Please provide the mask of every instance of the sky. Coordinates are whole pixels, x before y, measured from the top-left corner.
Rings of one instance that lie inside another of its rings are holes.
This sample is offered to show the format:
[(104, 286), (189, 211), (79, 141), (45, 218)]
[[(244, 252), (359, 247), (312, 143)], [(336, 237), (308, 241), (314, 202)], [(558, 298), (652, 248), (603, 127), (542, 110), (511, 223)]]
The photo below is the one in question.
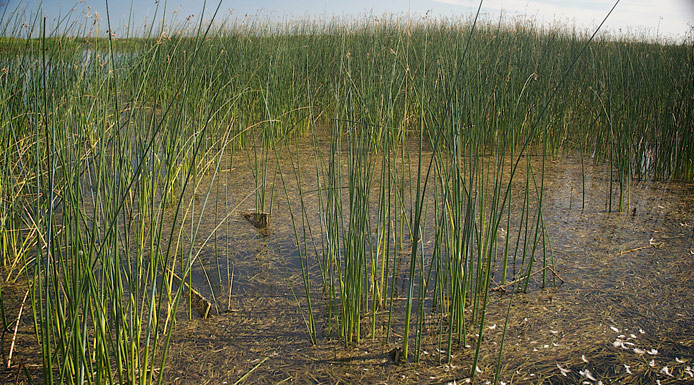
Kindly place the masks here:
[[(406, 17), (421, 18), (428, 12), (430, 17), (472, 17), (479, 4), (479, 0), (342, 0), (336, 1), (298, 0), (223, 0), (218, 19), (243, 18), (246, 14), (269, 19), (284, 19), (314, 17), (361, 17), (391, 14)], [(625, 34), (632, 37), (660, 38), (672, 41), (691, 40), (694, 33), (694, 0), (621, 0), (602, 29), (612, 34)], [(570, 28), (576, 27), (580, 30), (594, 30), (614, 4), (614, 0), (484, 0), (482, 6), (482, 15), (487, 20), (496, 22), (501, 17), (504, 21), (513, 22), (519, 19), (533, 20), (536, 25), (560, 25)], [(163, 13), (170, 22), (193, 24), (199, 22), (202, 12), (202, 0), (110, 0), (108, 4), (112, 27), (117, 36), (126, 36), (129, 19), (132, 31), (143, 31), (142, 26), (155, 20), (160, 21)], [(41, 9), (51, 26), (59, 20), (69, 14), (68, 20), (83, 26), (93, 22), (94, 15), (98, 14), (101, 33), (106, 34), (106, 0), (0, 0), (0, 14), (3, 18), (0, 26), (5, 24), (15, 10), (21, 10), (25, 18)], [(208, 20), (219, 0), (209, 0), (203, 18)]]

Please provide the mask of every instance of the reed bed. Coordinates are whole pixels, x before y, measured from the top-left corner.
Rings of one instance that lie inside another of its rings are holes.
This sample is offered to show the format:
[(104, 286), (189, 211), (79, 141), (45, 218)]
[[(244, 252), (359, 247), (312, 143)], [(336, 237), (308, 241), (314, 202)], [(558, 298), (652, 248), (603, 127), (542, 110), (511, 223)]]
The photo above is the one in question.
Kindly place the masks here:
[[(192, 269), (203, 270), (214, 312), (219, 314), (227, 286), (231, 303), (230, 245), (217, 245), (217, 232), (228, 232), (228, 218), (239, 213), (214, 208), (217, 225), (211, 235), (199, 233), (202, 218), (210, 215), (209, 198), (218, 197), (222, 169), (226, 184), (233, 183), (233, 157), (243, 149), (254, 172), (254, 211), (269, 215), (282, 193), (288, 202), (301, 263), (307, 332), (311, 343), (320, 343), (317, 323), (324, 323), (323, 336), (338, 336), (345, 345), (402, 334), (402, 346), (393, 351), (394, 361), (420, 361), (424, 334), (433, 329), (437, 334), (441, 361), (449, 361), (455, 349), (473, 349), (469, 372), (474, 377), (484, 337), (486, 311), (492, 288), (512, 293), (556, 284), (552, 248), (543, 217), (544, 165), (532, 167), (529, 156), (552, 157), (579, 152), (581, 161), (607, 162), (612, 170), (604, 208), (608, 211), (628, 211), (632, 179), (694, 180), (692, 43), (658, 44), (544, 28), (522, 22), (497, 24), (471, 19), (390, 18), (354, 20), (275, 22), (247, 18), (216, 24), (165, 26), (143, 38), (75, 38), (45, 30), (45, 19), (12, 14), (3, 27), (8, 38), (0, 39), (0, 205), (0, 237), (5, 280), (26, 282), (45, 383), (161, 383), (172, 329), (193, 315)], [(300, 164), (291, 155), (293, 139), (312, 136), (317, 186), (302, 186)], [(308, 211), (304, 193), (317, 190), (318, 223)], [(215, 263), (208, 266), (200, 260), (201, 251), (214, 247)], [(285, 181), (295, 177), (299, 196), (289, 196)], [(100, 32), (77, 24), (73, 34), (91, 36)], [(3, 327), (11, 325), (1, 302)], [(327, 130), (330, 146), (319, 145)], [(186, 299), (187, 312), (179, 312), (180, 301)]]

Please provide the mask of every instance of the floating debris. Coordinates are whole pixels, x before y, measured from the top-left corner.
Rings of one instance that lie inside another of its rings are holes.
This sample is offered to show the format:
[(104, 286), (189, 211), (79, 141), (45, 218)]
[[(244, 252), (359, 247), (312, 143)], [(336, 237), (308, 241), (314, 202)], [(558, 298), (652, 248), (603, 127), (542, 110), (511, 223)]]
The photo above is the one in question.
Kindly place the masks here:
[(563, 368), (558, 364), (556, 364), (557, 367), (560, 371), (562, 375), (566, 377), (568, 372), (569, 374), (571, 371), (571, 370)]
[(666, 374), (667, 375), (671, 377), (673, 377), (673, 376), (670, 372), (668, 367), (666, 366), (665, 366), (661, 369), (660, 373)]
[(591, 374), (591, 372), (587, 369), (579, 371), (579, 372), (582, 376), (587, 378), (594, 382), (598, 380)]

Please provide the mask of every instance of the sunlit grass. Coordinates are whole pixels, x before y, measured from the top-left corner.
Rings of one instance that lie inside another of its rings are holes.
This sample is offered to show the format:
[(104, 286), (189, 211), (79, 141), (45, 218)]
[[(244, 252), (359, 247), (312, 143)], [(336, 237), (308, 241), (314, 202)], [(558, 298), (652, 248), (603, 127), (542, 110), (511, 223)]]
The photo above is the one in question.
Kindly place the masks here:
[[(694, 180), (692, 44), (664, 45), (619, 39), (589, 41), (590, 35), (516, 24), (499, 25), (464, 19), (367, 19), (341, 23), (310, 20), (277, 24), (261, 20), (232, 21), (216, 29), (206, 25), (135, 39), (74, 38), (49, 34), (38, 17), (24, 27), (10, 18), (0, 41), (0, 246), (6, 280), (27, 280), (37, 341), (42, 349), (44, 382), (160, 382), (180, 299), (192, 299), (190, 271), (200, 265), (218, 312), (223, 298), (230, 303), (229, 247), (215, 243), (215, 264), (210, 271), (197, 257), (210, 238), (198, 239), (201, 220), (213, 210), (219, 228), (228, 233), (229, 214), (207, 204), (211, 194), (227, 194), (214, 185), (229, 156), (225, 184), (235, 183), (230, 153), (246, 149), (254, 180), (254, 210), (269, 214), (280, 195), (300, 209), (290, 212), (302, 270), (309, 340), (319, 344), (318, 319), (325, 319), (327, 335), (338, 335), (347, 345), (378, 336), (378, 324), (386, 323), (386, 342), (395, 331), (403, 336), (402, 353), (408, 359), (418, 361), (429, 310), (436, 315), (443, 361), (456, 349), (481, 349), (489, 291), (498, 283), (512, 292), (532, 290), (531, 277), (537, 273), (542, 287), (554, 284), (551, 245), (543, 217), (544, 158), (579, 151), (581, 162), (608, 162), (612, 169), (605, 199), (605, 211), (627, 211), (632, 178)], [(312, 136), (317, 186), (303, 186), (298, 158), (291, 157), (293, 139)], [(305, 203), (307, 190), (316, 191), (320, 222), (313, 225)], [(300, 187), (296, 198), (276, 186), (293, 178)], [(319, 126), (329, 126), (330, 148), (319, 146)], [(405, 293), (397, 292), (398, 269), (405, 269)], [(531, 167), (530, 156), (542, 156), (540, 168)], [(213, 291), (226, 279), (228, 294)], [(9, 317), (0, 307), (5, 329)], [(311, 281), (317, 268), (321, 283)]]

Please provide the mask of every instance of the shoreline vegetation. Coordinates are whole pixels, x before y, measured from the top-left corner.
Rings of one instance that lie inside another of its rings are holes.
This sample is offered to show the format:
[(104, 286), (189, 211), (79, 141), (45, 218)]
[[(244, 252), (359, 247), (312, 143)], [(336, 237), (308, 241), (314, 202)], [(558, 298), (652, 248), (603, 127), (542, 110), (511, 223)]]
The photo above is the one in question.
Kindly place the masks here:
[[(2, 328), (16, 331), (20, 318), (30, 319), (34, 345), (40, 350), (40, 370), (29, 371), (22, 363), (6, 361), (7, 367), (41, 383), (163, 383), (173, 330), (194, 317), (192, 302), (204, 303), (204, 314), (223, 315), (231, 301), (234, 273), (229, 261), (235, 245), (227, 243), (233, 217), (263, 218), (262, 227), (276, 226), (275, 211), (283, 201), (301, 276), (301, 290), (291, 290), (312, 344), (336, 337), (346, 348), (375, 337), (399, 344), (389, 353), (397, 366), (420, 361), (424, 343), (436, 334), (441, 363), (451, 364), (455, 350), (467, 351), (460, 376), (475, 378), (488, 324), (485, 319), (488, 303), (508, 299), (506, 322), (516, 295), (562, 284), (544, 214), (545, 159), (579, 159), (582, 170), (592, 164), (608, 166), (604, 213), (637, 213), (631, 202), (631, 186), (637, 181), (694, 182), (694, 55), (692, 41), (663, 44), (540, 27), (525, 23), (497, 24), (472, 18), (411, 20), (392, 18), (276, 24), (245, 19), (219, 27), (204, 23), (161, 31), (152, 38), (104, 38), (52, 36), (38, 16), (29, 25), (15, 15), (6, 22), (0, 42), (0, 239), (4, 285), (18, 285), (27, 294), (19, 309), (0, 293)], [(249, 167), (253, 186), (235, 207), (225, 197), (239, 163)], [(578, 197), (574, 211), (587, 207), (585, 170), (580, 190), (567, 192)], [(503, 337), (491, 378), (497, 382), (503, 363)], [(96, 34), (87, 22), (74, 22), (73, 34)], [(213, 216), (215, 224), (210, 232), (202, 224)], [(297, 155), (309, 151), (311, 163)], [(259, 237), (272, 237), (272, 231), (259, 232)], [(310, 140), (308, 150), (298, 142)]]

